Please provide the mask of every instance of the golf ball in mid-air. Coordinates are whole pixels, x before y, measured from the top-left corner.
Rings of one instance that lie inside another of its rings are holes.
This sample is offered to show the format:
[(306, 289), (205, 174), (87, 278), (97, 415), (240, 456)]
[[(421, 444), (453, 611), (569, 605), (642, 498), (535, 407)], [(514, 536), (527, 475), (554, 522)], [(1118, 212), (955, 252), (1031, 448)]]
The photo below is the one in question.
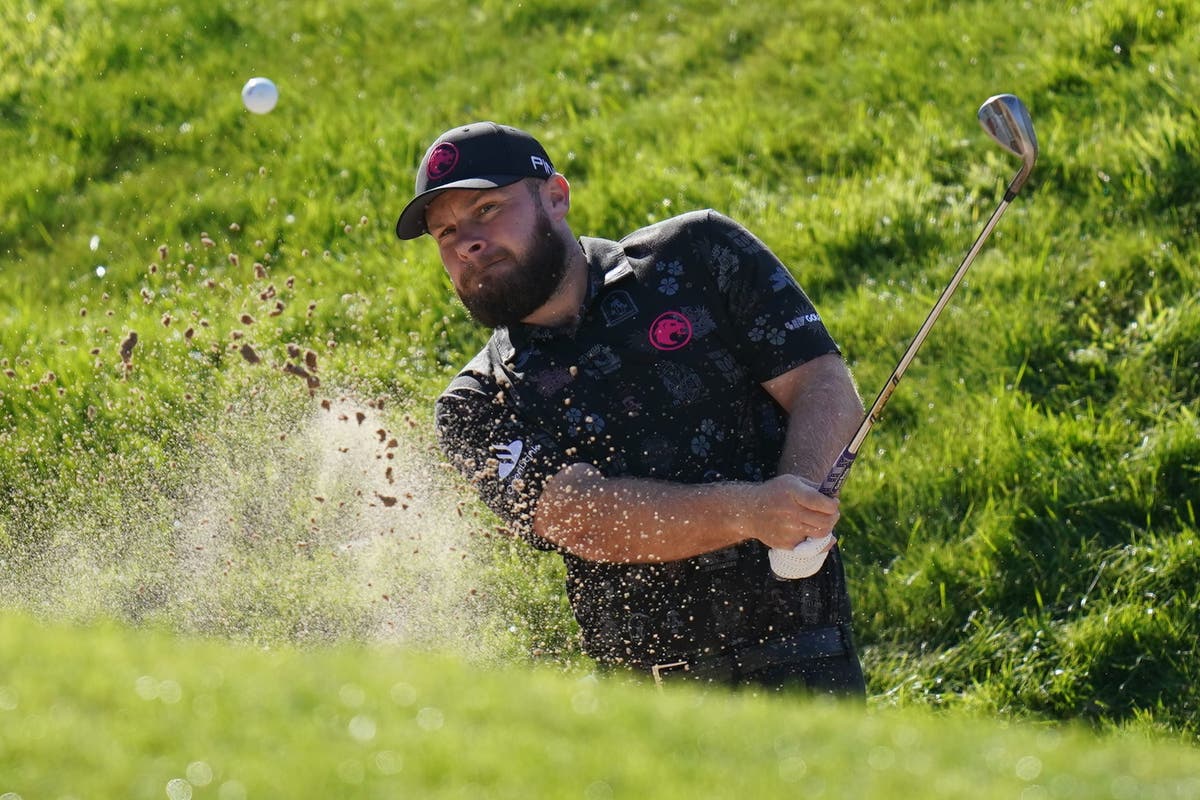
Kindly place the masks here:
[(250, 111), (257, 114), (266, 114), (273, 110), (278, 101), (279, 94), (276, 86), (270, 79), (263, 77), (253, 77), (242, 87), (242, 97), (245, 107)]

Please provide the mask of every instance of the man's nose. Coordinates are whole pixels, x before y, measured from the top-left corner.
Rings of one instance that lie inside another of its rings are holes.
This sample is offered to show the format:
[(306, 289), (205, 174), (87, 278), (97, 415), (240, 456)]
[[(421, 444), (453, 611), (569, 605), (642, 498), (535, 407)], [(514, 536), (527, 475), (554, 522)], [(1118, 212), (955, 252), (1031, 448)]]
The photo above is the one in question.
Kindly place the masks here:
[(485, 248), (485, 242), (481, 234), (476, 228), (470, 227), (464, 229), (460, 227), (457, 238), (456, 247), (460, 257), (466, 258), (480, 253)]

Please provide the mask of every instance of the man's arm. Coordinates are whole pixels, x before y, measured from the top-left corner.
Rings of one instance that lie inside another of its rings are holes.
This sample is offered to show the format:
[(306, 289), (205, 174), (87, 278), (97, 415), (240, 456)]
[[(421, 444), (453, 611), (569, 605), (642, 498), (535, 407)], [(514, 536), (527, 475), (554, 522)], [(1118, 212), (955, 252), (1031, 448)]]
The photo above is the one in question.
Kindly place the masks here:
[(838, 519), (838, 501), (822, 495), (797, 476), (782, 475), (762, 483), (723, 482), (703, 484), (684, 484), (636, 478), (608, 478), (590, 465), (576, 462), (555, 474), (546, 484), (534, 518), (534, 533), (586, 560), (622, 563), (666, 562), (688, 558), (755, 538), (772, 547), (790, 548), (808, 538), (820, 538), (829, 532)]
[(546, 483), (534, 520), (534, 533), (587, 560), (627, 563), (663, 562), (688, 558), (756, 538), (768, 546), (789, 549), (805, 539), (824, 537), (838, 520), (838, 501), (823, 496), (814, 488), (837, 458), (860, 418), (862, 405), (840, 356), (820, 356), (763, 385), (789, 414), (788, 438), (779, 476), (762, 483), (685, 484), (634, 478), (606, 478), (594, 466), (578, 463), (562, 469)]
[(789, 414), (787, 441), (779, 465), (779, 472), (800, 476), (816, 486), (821, 484), (862, 421), (864, 408), (849, 370), (840, 355), (830, 354), (812, 360), (764, 383), (764, 387)]

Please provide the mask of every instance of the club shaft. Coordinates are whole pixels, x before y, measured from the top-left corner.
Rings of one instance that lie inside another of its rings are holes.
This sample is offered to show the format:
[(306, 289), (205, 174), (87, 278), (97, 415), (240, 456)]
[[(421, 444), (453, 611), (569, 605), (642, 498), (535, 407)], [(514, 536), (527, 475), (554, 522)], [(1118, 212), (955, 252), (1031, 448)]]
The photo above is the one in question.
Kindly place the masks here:
[(862, 444), (878, 419), (900, 380), (989, 236), (1017, 193), (1010, 186), (1004, 197), (987, 222), (904, 353), (896, 367), (867, 412), (854, 435), (821, 485), (819, 490), (830, 497), (836, 495), (844, 482)]

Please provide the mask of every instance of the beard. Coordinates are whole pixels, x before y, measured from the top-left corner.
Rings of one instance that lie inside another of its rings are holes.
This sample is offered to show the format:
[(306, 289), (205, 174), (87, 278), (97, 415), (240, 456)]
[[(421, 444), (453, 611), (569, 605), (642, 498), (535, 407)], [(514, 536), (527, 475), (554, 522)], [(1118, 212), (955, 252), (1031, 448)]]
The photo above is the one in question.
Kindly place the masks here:
[(539, 207), (537, 219), (531, 233), (529, 245), (523, 257), (512, 254), (513, 262), (503, 274), (489, 274), (485, 269), (479, 277), (468, 279), (469, 291), (465, 288), (457, 293), (472, 318), (483, 325), (490, 328), (512, 326), (527, 317), (547, 302), (559, 287), (567, 272), (567, 255), (566, 242), (553, 228), (544, 210)]

